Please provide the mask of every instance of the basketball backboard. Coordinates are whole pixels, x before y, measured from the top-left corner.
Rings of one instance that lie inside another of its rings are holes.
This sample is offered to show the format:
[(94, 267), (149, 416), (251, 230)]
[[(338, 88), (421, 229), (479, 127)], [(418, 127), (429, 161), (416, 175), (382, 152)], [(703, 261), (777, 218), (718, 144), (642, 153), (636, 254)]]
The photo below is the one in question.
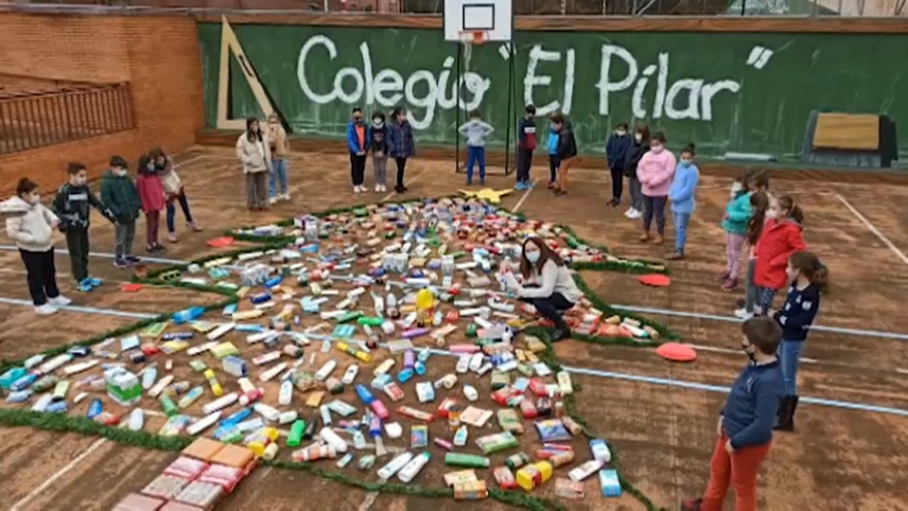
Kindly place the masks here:
[(512, 0), (444, 0), (444, 32), (446, 41), (457, 42), (463, 41), (465, 35), (475, 32), (483, 32), (483, 41), (500, 42), (510, 42), (512, 38), (513, 26), (513, 15)]

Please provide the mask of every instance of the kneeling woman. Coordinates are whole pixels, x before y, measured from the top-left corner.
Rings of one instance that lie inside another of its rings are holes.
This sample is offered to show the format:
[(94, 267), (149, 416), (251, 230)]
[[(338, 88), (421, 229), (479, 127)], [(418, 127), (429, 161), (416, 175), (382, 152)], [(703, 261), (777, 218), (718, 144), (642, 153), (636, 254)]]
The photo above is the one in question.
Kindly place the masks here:
[(563, 312), (573, 307), (583, 297), (582, 293), (577, 287), (564, 261), (539, 238), (531, 237), (524, 241), (519, 270), (523, 277), (524, 285), (521, 285), (511, 273), (505, 273), (508, 286), (516, 291), (519, 299), (533, 305), (540, 314), (554, 323), (555, 327), (552, 340), (557, 341), (570, 337), (569, 329), (562, 316)]

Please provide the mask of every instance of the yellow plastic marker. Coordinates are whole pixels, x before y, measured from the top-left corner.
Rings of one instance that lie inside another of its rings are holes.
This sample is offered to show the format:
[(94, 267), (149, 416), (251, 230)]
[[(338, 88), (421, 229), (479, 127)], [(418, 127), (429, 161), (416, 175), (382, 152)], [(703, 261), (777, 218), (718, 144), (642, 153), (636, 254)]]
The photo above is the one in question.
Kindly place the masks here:
[(219, 398), (223, 393), (223, 389), (218, 381), (214, 372), (212, 369), (206, 369), (203, 374), (207, 380), (214, 396)]
[(338, 342), (334, 345), (340, 350), (350, 355), (355, 357), (360, 360), (367, 363), (372, 360), (372, 355), (361, 350), (355, 348), (351, 346), (345, 342)]

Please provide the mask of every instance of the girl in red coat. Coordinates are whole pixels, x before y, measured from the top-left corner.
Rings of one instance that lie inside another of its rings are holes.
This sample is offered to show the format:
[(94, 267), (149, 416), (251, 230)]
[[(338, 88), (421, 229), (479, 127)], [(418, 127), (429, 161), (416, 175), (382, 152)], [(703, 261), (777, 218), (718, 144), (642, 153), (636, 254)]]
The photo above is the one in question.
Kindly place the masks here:
[(138, 164), (136, 186), (146, 219), (146, 250), (149, 254), (166, 250), (158, 241), (158, 230), (161, 212), (165, 206), (165, 196), (161, 177), (157, 174), (154, 162), (149, 155), (144, 155), (139, 158)]
[(767, 209), (768, 220), (765, 224), (755, 250), (756, 262), (754, 274), (754, 283), (757, 287), (757, 305), (755, 313), (759, 315), (766, 315), (771, 308), (776, 293), (788, 284), (787, 268), (789, 259), (795, 252), (805, 251), (807, 247), (802, 236), (803, 211), (789, 196), (782, 196)]

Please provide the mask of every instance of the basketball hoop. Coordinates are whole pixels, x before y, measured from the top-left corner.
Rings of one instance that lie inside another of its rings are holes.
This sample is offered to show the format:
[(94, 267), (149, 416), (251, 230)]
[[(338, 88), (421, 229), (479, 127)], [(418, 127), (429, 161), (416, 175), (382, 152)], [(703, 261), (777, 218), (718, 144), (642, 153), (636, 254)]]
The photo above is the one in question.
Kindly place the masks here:
[(473, 45), (482, 45), (487, 40), (488, 32), (484, 31), (460, 31), (459, 36), (460, 40), (463, 45), (463, 73), (465, 74), (470, 71), (471, 52)]

